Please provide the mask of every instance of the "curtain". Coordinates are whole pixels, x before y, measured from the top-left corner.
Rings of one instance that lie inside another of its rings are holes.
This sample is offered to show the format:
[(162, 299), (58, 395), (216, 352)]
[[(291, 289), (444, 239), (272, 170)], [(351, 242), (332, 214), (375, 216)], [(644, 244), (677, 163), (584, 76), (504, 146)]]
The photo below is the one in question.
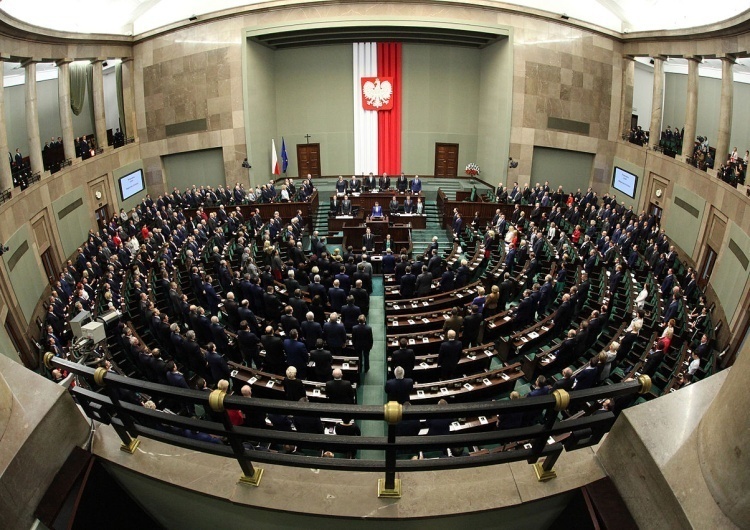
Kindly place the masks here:
[(118, 108), (120, 129), (124, 138), (128, 137), (126, 126), (124, 107), (123, 87), (122, 72), (122, 64), (118, 63), (115, 68), (116, 76), (116, 88)]
[(87, 78), (87, 71), (88, 65), (77, 63), (72, 63), (69, 68), (70, 86), (70, 103), (73, 114), (77, 116), (82, 112), (86, 90)]
[[(91, 120), (92, 132), (96, 133), (96, 126), (95, 122), (96, 118), (94, 107), (94, 100), (93, 96), (94, 92), (93, 87), (93, 65), (89, 64), (86, 68), (86, 73), (87, 95), (88, 103), (90, 111)], [(99, 141), (98, 137), (96, 140)]]

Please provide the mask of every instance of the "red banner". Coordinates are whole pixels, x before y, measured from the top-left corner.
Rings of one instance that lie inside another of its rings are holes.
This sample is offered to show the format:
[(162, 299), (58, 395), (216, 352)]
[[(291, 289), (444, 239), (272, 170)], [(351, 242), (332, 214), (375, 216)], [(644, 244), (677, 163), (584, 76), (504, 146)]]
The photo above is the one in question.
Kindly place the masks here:
[(402, 89), (401, 85), (402, 75), (402, 46), (400, 42), (377, 42), (377, 51), (378, 72), (381, 80), (392, 78), (392, 109), (386, 112), (378, 112), (378, 165), (379, 173), (387, 172), (392, 175), (398, 175), (402, 170), (401, 166), (402, 104)]
[(362, 77), (361, 82), (362, 104), (364, 109), (376, 111), (390, 110), (393, 108), (394, 92), (394, 81), (393, 77)]

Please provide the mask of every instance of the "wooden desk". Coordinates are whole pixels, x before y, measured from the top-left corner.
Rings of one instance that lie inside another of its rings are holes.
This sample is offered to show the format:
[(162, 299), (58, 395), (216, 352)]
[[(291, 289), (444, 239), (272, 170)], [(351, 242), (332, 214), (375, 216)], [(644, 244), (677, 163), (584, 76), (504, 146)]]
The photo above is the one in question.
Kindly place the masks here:
[[(241, 385), (248, 384), (252, 387), (253, 396), (272, 399), (285, 399), (285, 393), (283, 383), (285, 378), (272, 374), (270, 374), (232, 362), (228, 362), (229, 366), (232, 371), (230, 376)], [(320, 383), (308, 381), (302, 381), (307, 396), (310, 401), (319, 402), (328, 402), (325, 392), (325, 383)], [(356, 389), (356, 384), (351, 385)]]
[(436, 383), (424, 383), (416, 384), (409, 400), (413, 404), (431, 404), (436, 403), (441, 399), (445, 399), (450, 402), (468, 402), (491, 398), (499, 394), (512, 391), (517, 380), (523, 376), (518, 362), (512, 365), (474, 375)]
[[(458, 364), (458, 369), (465, 377), (474, 374), (487, 371), (490, 367), (493, 358), (499, 355), (493, 344), (483, 344), (472, 348), (464, 350)], [(440, 367), (437, 363), (438, 353), (431, 353), (423, 355), (418, 355), (415, 360), (415, 365), (412, 374), (413, 379), (419, 383), (426, 383), (440, 380)], [(388, 377), (392, 378), (392, 369), (390, 355), (388, 359), (389, 366), (388, 371)]]
[(358, 214), (354, 216), (341, 216), (329, 217), (328, 222), (328, 228), (329, 232), (337, 232), (342, 231), (345, 224), (347, 222), (355, 221), (357, 224), (361, 224), (364, 220), (364, 216), (362, 212), (358, 212)]

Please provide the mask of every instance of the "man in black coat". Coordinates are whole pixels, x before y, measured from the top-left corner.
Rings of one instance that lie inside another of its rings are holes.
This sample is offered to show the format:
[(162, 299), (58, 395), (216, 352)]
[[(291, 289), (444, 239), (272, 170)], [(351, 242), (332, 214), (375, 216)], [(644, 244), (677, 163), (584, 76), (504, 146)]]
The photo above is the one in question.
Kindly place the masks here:
[(329, 401), (329, 402), (339, 404), (354, 404), (355, 400), (355, 393), (354, 389), (349, 381), (342, 379), (343, 375), (342, 371), (336, 368), (333, 372), (333, 379), (326, 383), (326, 395)]
[(398, 365), (394, 370), (394, 377), (385, 383), (385, 391), (388, 396), (388, 401), (396, 401), (401, 404), (402, 404), (409, 400), (412, 391), (414, 386), (414, 381), (410, 378), (404, 378), (404, 368)]
[(470, 309), (470, 314), (464, 318), (463, 324), (462, 343), (467, 347), (477, 346), (479, 343), (479, 335), (483, 321), (483, 317), (477, 305), (472, 305)]
[(542, 372), (545, 374), (553, 374), (570, 365), (575, 360), (576, 334), (576, 330), (569, 330), (566, 338), (552, 354), (555, 355), (555, 360), (553, 361), (543, 368)]
[(283, 341), (280, 336), (274, 334), (274, 329), (270, 326), (266, 326), (265, 333), (261, 338), (261, 343), (265, 352), (265, 358), (263, 366), (263, 371), (277, 375), (284, 376), (287, 366), (286, 357), (283, 346)]
[(321, 325), (314, 320), (314, 315), (311, 311), (305, 314), (305, 321), (302, 322), (301, 327), (301, 336), (308, 350), (311, 350), (315, 348), (318, 340), (323, 338), (323, 330)]
[(408, 299), (414, 297), (416, 286), (416, 282), (417, 278), (411, 272), (411, 267), (407, 265), (405, 273), (401, 278), (399, 286), (399, 291), (401, 298)]
[(332, 364), (333, 358), (331, 352), (324, 348), (324, 343), (322, 339), (317, 339), (314, 349), (310, 351), (310, 361), (314, 363), (313, 374), (316, 381), (322, 382), (326, 382), (332, 379)]
[(362, 280), (355, 280), (355, 287), (350, 290), (350, 294), (354, 299), (354, 305), (360, 308), (361, 311), (366, 317), (369, 313), (369, 295), (367, 291), (363, 288), (363, 284)]
[(587, 300), (590, 289), (590, 283), (588, 275), (585, 271), (581, 273), (581, 281), (578, 287), (578, 292), (577, 301), (575, 309), (574, 314), (579, 314), (585, 304)]
[(334, 312), (330, 314), (329, 321), (324, 324), (323, 329), (324, 337), (327, 345), (334, 355), (342, 355), (343, 349), (346, 343), (346, 331), (344, 325), (338, 322), (338, 314)]
[(446, 335), (447, 340), (442, 343), (439, 350), (438, 363), (441, 369), (441, 380), (448, 380), (456, 377), (457, 368), (462, 352), (463, 347), (461, 341), (456, 340), (456, 334), (454, 330), (449, 330)]
[(415, 286), (416, 290), (416, 296), (420, 297), (430, 294), (432, 288), (432, 284), (433, 276), (428, 270), (426, 266), (422, 266), (422, 273), (416, 278), (416, 282)]
[(366, 322), (366, 317), (363, 315), (359, 315), (357, 325), (353, 326), (352, 331), (352, 342), (355, 354), (359, 358), (360, 366), (365, 372), (369, 372), (369, 355), (374, 343), (372, 328)]
[(406, 338), (401, 338), (398, 350), (394, 351), (391, 357), (390, 367), (394, 368), (399, 366), (403, 368), (406, 377), (411, 379), (415, 363), (415, 354), (414, 350), (407, 347), (408, 343)]
[(552, 337), (556, 337), (560, 333), (569, 327), (573, 317), (573, 307), (570, 301), (570, 295), (566, 293), (563, 295), (562, 302), (553, 316), (553, 326), (550, 332)]
[(530, 290), (526, 289), (523, 294), (524, 297), (516, 308), (514, 319), (513, 321), (515, 329), (520, 329), (526, 327), (533, 321), (534, 315), (534, 304), (532, 299)]

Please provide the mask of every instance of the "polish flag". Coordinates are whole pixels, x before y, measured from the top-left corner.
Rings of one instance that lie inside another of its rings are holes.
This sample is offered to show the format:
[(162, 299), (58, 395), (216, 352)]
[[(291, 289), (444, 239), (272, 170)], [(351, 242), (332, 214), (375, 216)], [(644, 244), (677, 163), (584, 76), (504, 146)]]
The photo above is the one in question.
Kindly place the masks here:
[(277, 156), (274, 139), (272, 139), (272, 155), (271, 166), (272, 174), (276, 175), (280, 175), (280, 169)]

